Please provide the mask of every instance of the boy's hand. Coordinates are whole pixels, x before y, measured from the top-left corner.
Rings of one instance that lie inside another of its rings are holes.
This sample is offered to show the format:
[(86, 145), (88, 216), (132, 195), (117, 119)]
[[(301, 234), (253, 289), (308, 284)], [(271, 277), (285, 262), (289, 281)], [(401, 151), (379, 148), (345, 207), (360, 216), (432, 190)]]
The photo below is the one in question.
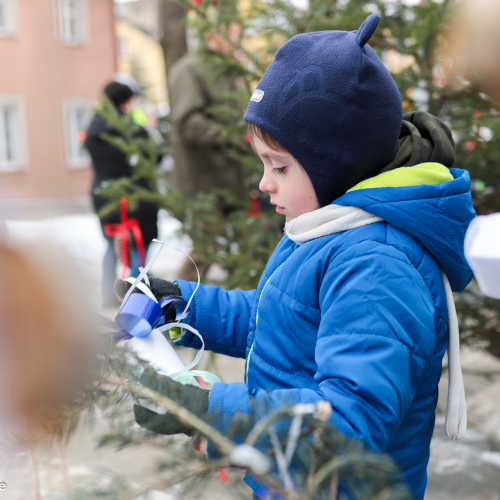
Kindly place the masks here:
[[(174, 296), (172, 295), (180, 296), (181, 294), (180, 288), (175, 284), (159, 278), (149, 277), (150, 287), (153, 294), (158, 301), (167, 296)], [(130, 288), (132, 284), (126, 281), (120, 280), (116, 280), (114, 288), (115, 292), (120, 299), (123, 299)], [(168, 309), (165, 315), (165, 322), (175, 321), (176, 316), (176, 310), (174, 305), (171, 305)], [(132, 293), (142, 293), (137, 287)]]
[[(163, 297), (176, 295), (180, 297), (181, 293), (179, 286), (166, 280), (149, 276), (150, 288), (153, 294), (158, 301)], [(130, 288), (132, 284), (126, 281), (120, 280), (116, 280), (114, 289), (119, 298), (123, 299)], [(140, 292), (140, 290), (136, 288), (133, 293)]]
[[(168, 377), (159, 375), (153, 369), (146, 369), (141, 378), (142, 383), (153, 390), (171, 399), (201, 419), (207, 421), (209, 395), (210, 391), (191, 385), (184, 385)], [(170, 414), (161, 415), (136, 404), (134, 407), (134, 413), (136, 421), (139, 425), (151, 431), (162, 434), (170, 435), (179, 433), (183, 433), (189, 436), (193, 435), (196, 431), (192, 428), (178, 420), (174, 415)]]

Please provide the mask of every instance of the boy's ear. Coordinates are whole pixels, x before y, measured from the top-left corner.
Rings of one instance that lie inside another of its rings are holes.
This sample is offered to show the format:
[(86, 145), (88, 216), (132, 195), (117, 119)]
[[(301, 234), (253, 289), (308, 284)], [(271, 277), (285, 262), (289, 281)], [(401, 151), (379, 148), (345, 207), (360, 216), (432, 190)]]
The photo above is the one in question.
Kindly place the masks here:
[(367, 17), (359, 29), (357, 35), (357, 42), (360, 47), (364, 47), (369, 40), (372, 36), (378, 26), (380, 19), (380, 15), (375, 13), (374, 13)]

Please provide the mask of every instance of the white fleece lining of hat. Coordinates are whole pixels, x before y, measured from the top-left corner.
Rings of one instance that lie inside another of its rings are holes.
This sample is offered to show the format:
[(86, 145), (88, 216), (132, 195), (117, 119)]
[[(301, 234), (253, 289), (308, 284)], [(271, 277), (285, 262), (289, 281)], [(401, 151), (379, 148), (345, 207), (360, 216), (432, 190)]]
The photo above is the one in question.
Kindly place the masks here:
[[(289, 239), (300, 245), (314, 239), (360, 227), (382, 221), (383, 219), (356, 207), (344, 206), (332, 204), (310, 212), (304, 213), (285, 224), (285, 232)], [(456, 311), (452, 291), (446, 273), (441, 269), (448, 309), (449, 344), (448, 349), (448, 371), (449, 385), (445, 424), (445, 434), (453, 440), (460, 440), (465, 436), (467, 425), (467, 412), (462, 371), (460, 361), (459, 331)]]

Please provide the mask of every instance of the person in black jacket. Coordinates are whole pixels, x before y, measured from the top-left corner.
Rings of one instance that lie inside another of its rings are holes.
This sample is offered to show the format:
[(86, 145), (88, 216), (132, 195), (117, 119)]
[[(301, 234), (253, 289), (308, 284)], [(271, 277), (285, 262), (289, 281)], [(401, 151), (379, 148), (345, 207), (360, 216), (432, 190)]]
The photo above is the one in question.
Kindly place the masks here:
[[(117, 131), (109, 127), (106, 121), (100, 114), (96, 112), (88, 128), (85, 145), (91, 156), (94, 172), (94, 177), (92, 187), (92, 196), (94, 208), (97, 213), (106, 205), (109, 199), (98, 194), (98, 188), (104, 181), (132, 175), (132, 167), (128, 164), (126, 156), (121, 150), (100, 137), (104, 133), (118, 135)], [(108, 245), (103, 262), (102, 294), (104, 307), (111, 307), (120, 304), (113, 289), (116, 276), (116, 268), (117, 260), (112, 239), (104, 233), (104, 226), (109, 223), (120, 223), (120, 217), (117, 211), (100, 219), (102, 229)], [(146, 250), (152, 240), (157, 237), (157, 207), (151, 203), (141, 202), (137, 210), (128, 214), (128, 218), (137, 218), (141, 230)], [(120, 113), (127, 113), (132, 111), (135, 103), (134, 91), (127, 85), (117, 82), (111, 82), (104, 89), (104, 93), (113, 103)], [(131, 276), (138, 276), (139, 259), (137, 249), (133, 248), (131, 259)], [(137, 133), (137, 136), (147, 137), (148, 133), (142, 126)], [(143, 187), (148, 187), (144, 181), (138, 180), (137, 184)]]

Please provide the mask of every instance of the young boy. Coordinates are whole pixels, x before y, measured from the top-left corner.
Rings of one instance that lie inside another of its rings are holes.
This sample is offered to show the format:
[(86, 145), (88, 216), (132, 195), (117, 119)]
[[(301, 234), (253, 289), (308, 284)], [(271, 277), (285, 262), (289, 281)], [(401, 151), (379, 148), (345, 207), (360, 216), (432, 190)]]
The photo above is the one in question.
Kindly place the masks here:
[[(370, 15), (357, 32), (326, 31), (295, 36), (282, 47), (258, 85), (245, 114), (253, 146), (265, 166), (260, 188), (269, 194), (277, 212), (286, 216), (285, 234), (270, 259), (256, 291), (228, 291), (205, 285), (197, 291), (188, 322), (200, 331), (209, 350), (237, 357), (246, 357), (245, 383), (218, 384), (189, 404), (201, 417), (214, 418), (223, 434), (227, 430), (232, 414), (249, 412), (253, 401), (264, 402), (269, 409), (285, 404), (329, 402), (332, 410), (329, 421), (345, 434), (362, 440), (368, 448), (389, 453), (396, 460), (416, 500), (424, 497), (430, 441), (433, 431), (442, 359), (448, 344), (448, 311), (445, 285), (460, 292), (473, 276), (463, 256), (463, 236), (473, 215), (468, 172), (451, 168), (455, 148), (448, 128), (426, 112), (402, 116), (401, 97), (387, 69), (367, 43), (379, 23), (378, 15)], [(137, 422), (166, 433), (185, 432), (185, 427), (168, 416), (159, 416), (155, 428), (150, 411), (136, 408)], [(176, 285), (163, 283), (161, 294), (179, 293), (188, 298), (196, 284), (179, 280)], [(454, 437), (464, 432), (465, 418), (453, 411), (448, 417), (448, 432)], [(198, 339), (188, 332), (178, 344), (199, 348)], [(248, 476), (248, 484), (257, 490), (256, 482)], [(457, 370), (455, 357), (449, 363)]]

